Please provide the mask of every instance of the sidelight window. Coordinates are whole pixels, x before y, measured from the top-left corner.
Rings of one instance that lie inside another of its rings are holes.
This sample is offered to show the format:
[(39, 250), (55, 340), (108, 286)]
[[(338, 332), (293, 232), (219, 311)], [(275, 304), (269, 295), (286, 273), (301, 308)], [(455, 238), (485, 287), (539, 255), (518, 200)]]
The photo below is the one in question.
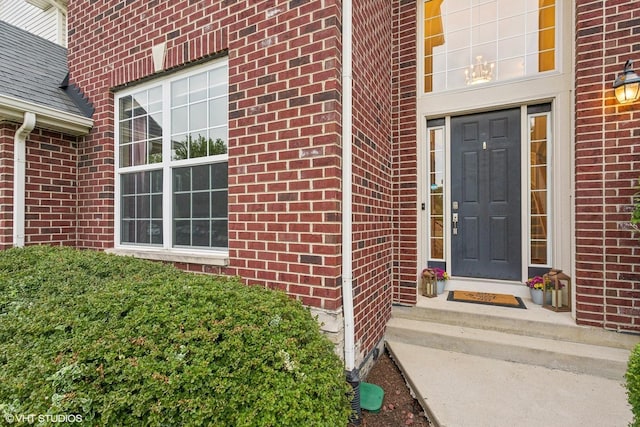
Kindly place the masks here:
[(550, 245), (549, 239), (550, 233), (549, 227), (550, 197), (549, 191), (550, 175), (549, 159), (550, 143), (550, 112), (529, 114), (529, 149), (530, 154), (529, 169), (529, 204), (530, 220), (529, 224), (530, 246), (530, 265), (537, 266), (545, 266), (549, 264), (550, 254), (549, 255)]
[(444, 213), (444, 206), (445, 201), (444, 197), (445, 171), (445, 130), (444, 126), (428, 127), (428, 145), (429, 149), (428, 154), (429, 198), (428, 196), (429, 204), (428, 208), (429, 216), (429, 233), (430, 249), (429, 260), (444, 260), (445, 256)]

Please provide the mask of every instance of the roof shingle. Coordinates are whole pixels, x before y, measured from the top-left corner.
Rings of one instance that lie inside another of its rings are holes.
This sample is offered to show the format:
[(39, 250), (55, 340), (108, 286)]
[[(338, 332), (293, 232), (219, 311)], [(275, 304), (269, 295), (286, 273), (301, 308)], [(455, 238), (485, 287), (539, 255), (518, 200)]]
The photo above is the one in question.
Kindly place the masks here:
[(64, 112), (81, 116), (90, 117), (91, 113), (85, 106), (79, 107), (65, 91), (65, 89), (60, 87), (68, 73), (67, 60), (67, 50), (61, 46), (2, 21), (0, 21), (0, 94), (48, 107)]

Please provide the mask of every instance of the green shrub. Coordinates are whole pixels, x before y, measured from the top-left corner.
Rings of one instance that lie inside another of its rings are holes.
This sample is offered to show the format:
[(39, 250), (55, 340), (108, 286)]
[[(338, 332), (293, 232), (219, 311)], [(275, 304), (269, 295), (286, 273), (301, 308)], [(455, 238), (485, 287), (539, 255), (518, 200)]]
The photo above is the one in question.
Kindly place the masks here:
[(301, 304), (281, 293), (243, 285), (236, 279), (184, 273), (168, 265), (94, 252), (39, 246), (0, 252), (0, 419), (23, 414), (78, 414), (91, 425), (213, 426), (333, 426), (346, 425), (350, 410), (343, 367), (329, 340), (320, 333), (318, 324)]
[(629, 359), (627, 372), (626, 373), (626, 385), (629, 405), (631, 405), (632, 411), (634, 418), (632, 426), (636, 427), (640, 427), (640, 344), (638, 344), (633, 351)]

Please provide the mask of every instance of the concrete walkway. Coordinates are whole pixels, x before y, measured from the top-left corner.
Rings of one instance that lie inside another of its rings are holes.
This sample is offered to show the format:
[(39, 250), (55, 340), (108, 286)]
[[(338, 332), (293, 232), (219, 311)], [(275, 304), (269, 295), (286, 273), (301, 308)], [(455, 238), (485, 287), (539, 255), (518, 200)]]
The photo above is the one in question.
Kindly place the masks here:
[(426, 409), (432, 424), (443, 427), (506, 427), (549, 426), (568, 427), (625, 427), (631, 422), (632, 416), (623, 382), (594, 376), (493, 359), (472, 355), (388, 341), (387, 345), (393, 358), (403, 372), (416, 396)]
[(386, 345), (435, 427), (542, 427), (626, 427), (633, 419), (624, 384), (624, 374), (631, 349), (640, 341), (640, 336), (618, 333), (576, 325), (570, 313), (556, 313), (533, 304), (525, 286), (490, 284), (451, 279), (446, 286), (450, 289), (461, 289), (512, 294), (521, 297), (527, 306), (526, 310), (447, 301), (446, 292), (435, 298), (420, 297), (416, 307), (394, 307), (392, 317), (387, 326)]

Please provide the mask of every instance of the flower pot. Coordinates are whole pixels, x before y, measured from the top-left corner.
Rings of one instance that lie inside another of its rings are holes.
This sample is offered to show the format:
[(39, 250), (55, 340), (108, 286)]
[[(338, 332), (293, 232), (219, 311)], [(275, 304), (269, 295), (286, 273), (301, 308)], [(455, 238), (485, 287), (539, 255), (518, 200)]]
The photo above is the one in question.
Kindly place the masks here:
[(531, 298), (534, 304), (542, 305), (543, 297), (543, 291), (538, 289), (530, 289), (530, 292)]
[[(534, 304), (542, 305), (543, 301), (544, 294), (543, 290), (539, 289), (535, 289), (531, 288), (530, 291), (531, 297)], [(545, 304), (550, 305), (552, 301), (551, 300), (551, 293), (547, 291)]]
[(437, 294), (441, 294), (444, 292), (445, 288), (445, 281), (443, 280), (438, 280), (437, 283)]

